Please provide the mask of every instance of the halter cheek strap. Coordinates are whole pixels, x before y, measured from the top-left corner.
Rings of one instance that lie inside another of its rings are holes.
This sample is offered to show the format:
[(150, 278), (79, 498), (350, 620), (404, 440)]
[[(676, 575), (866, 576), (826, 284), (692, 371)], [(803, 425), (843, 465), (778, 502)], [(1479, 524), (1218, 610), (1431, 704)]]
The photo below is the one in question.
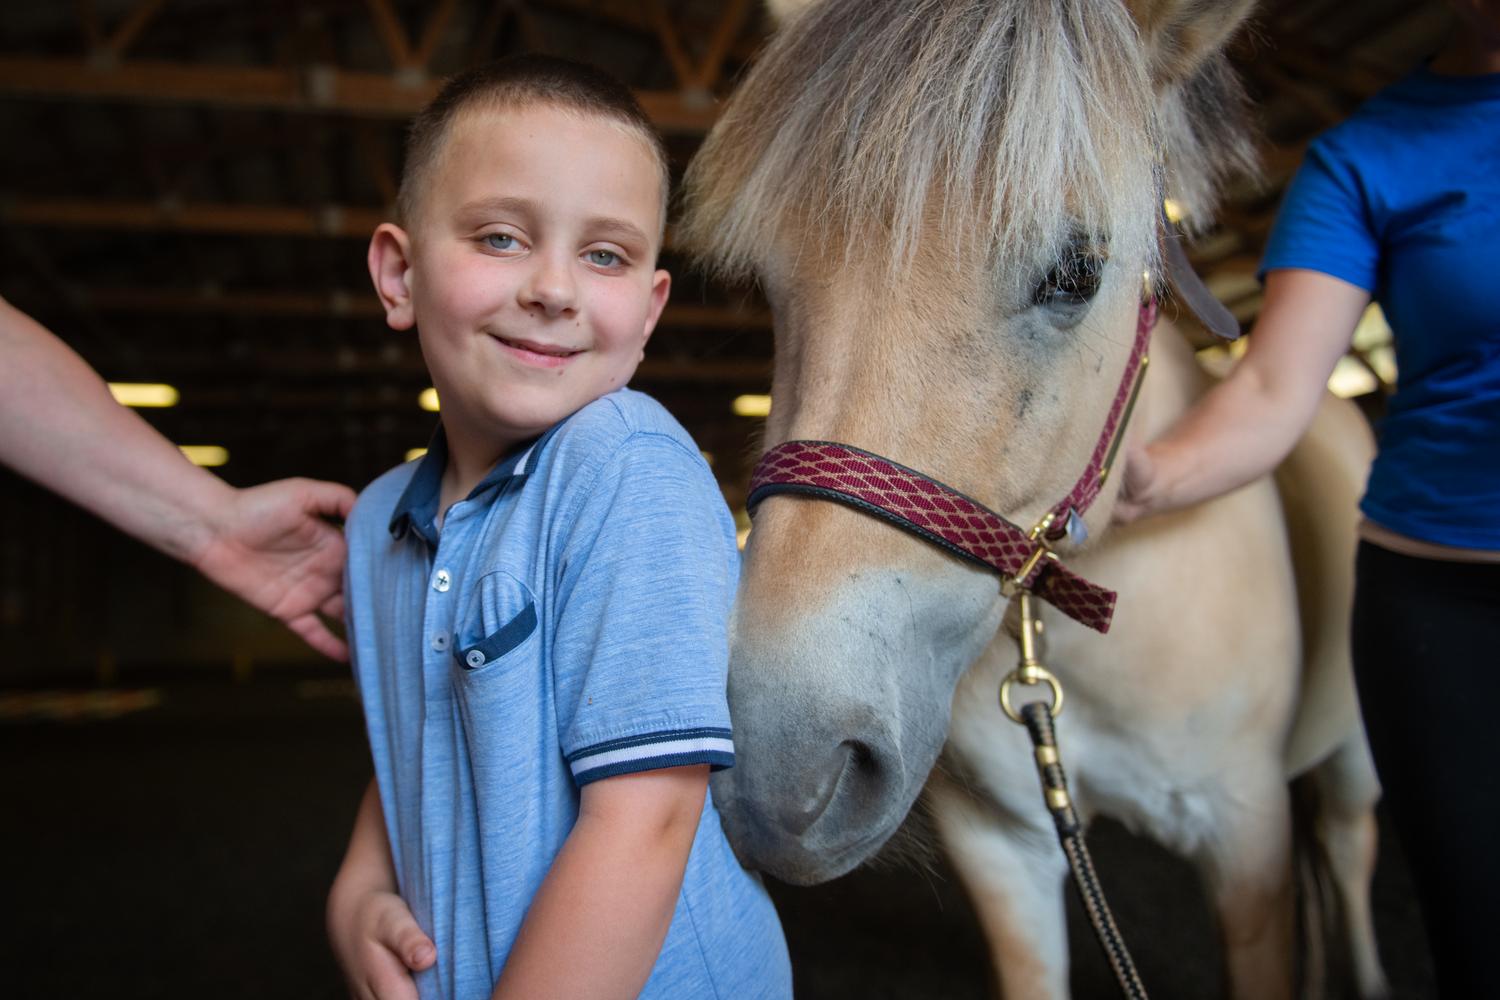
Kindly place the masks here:
[(835, 501), (880, 518), (954, 554), (994, 570), (1015, 587), (1036, 594), (1082, 624), (1107, 633), (1116, 603), (1116, 593), (1085, 580), (1064, 567), (1049, 543), (1066, 536), (1078, 541), (1086, 536), (1082, 516), (1101, 491), (1118, 450), (1121, 433), (1134, 406), (1147, 362), (1146, 350), (1157, 313), (1154, 299), (1141, 307), (1134, 345), (1104, 426), (1085, 469), (1069, 493), (1029, 532), (953, 488), (890, 460), (855, 447), (834, 442), (799, 440), (781, 443), (764, 453), (752, 477), (747, 505), (751, 513), (765, 497), (785, 492)]

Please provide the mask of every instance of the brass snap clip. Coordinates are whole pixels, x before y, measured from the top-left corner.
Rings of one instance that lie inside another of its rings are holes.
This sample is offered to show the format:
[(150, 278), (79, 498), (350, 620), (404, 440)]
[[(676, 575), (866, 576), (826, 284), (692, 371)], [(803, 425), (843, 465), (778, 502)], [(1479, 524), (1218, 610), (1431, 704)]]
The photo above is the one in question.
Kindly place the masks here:
[(1055, 719), (1061, 712), (1064, 704), (1064, 693), (1059, 681), (1040, 661), (1038, 655), (1038, 641), (1042, 631), (1042, 623), (1035, 615), (1031, 605), (1031, 592), (1019, 588), (1015, 596), (1019, 603), (1020, 620), (1020, 634), (1018, 638), (1021, 656), (1020, 664), (1000, 683), (999, 703), (1006, 716), (1016, 723), (1023, 723), (1018, 708), (1012, 703), (1012, 689), (1017, 685), (1031, 686), (1045, 684), (1050, 688), (1052, 697), (1048, 710), (1050, 716)]

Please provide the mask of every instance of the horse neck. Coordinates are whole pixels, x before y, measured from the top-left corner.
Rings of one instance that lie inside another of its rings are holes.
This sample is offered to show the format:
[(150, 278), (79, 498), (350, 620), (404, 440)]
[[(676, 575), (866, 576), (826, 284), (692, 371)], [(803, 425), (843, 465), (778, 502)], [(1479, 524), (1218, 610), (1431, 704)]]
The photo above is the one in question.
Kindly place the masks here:
[(1140, 398), (1127, 433), (1133, 443), (1144, 444), (1154, 440), (1167, 430), (1213, 382), (1195, 359), (1194, 350), (1181, 330), (1169, 319), (1163, 317), (1153, 332), (1149, 350), (1150, 362), (1147, 376), (1142, 386)]

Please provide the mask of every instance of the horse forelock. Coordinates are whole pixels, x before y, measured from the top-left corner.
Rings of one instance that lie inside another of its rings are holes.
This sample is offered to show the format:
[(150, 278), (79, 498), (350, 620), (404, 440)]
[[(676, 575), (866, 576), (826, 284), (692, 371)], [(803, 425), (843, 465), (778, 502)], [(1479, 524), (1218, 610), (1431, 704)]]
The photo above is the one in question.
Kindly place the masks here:
[[(899, 268), (898, 252), (937, 226), (948, 246), (1043, 259), (1080, 231), (1107, 237), (1112, 254), (1150, 259), (1159, 194), (1157, 106), (1136, 26), (1120, 0), (951, 0), (874, 4), (859, 0), (822, 0), (774, 38), (736, 92), (687, 174), (687, 214), (678, 236), (712, 264), (731, 275), (765, 274), (778, 254), (814, 252), (820, 260), (885, 252)], [(1180, 99), (1173, 107), (1188, 115), (1198, 106)]]

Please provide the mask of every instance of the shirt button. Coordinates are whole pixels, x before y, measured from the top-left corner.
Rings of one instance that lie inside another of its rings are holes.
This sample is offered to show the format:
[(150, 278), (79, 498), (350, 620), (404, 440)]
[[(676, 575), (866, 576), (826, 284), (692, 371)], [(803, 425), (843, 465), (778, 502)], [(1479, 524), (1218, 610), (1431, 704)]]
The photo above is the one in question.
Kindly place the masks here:
[(471, 668), (477, 668), (481, 666), (485, 663), (485, 656), (479, 649), (469, 650), (465, 657), (466, 664)]
[(435, 590), (441, 593), (445, 593), (450, 589), (452, 580), (450, 573), (447, 569), (439, 569), (434, 576), (432, 585)]
[(437, 651), (443, 651), (447, 649), (448, 645), (448, 637), (446, 633), (437, 633), (432, 636), (431, 644), (432, 648)]

